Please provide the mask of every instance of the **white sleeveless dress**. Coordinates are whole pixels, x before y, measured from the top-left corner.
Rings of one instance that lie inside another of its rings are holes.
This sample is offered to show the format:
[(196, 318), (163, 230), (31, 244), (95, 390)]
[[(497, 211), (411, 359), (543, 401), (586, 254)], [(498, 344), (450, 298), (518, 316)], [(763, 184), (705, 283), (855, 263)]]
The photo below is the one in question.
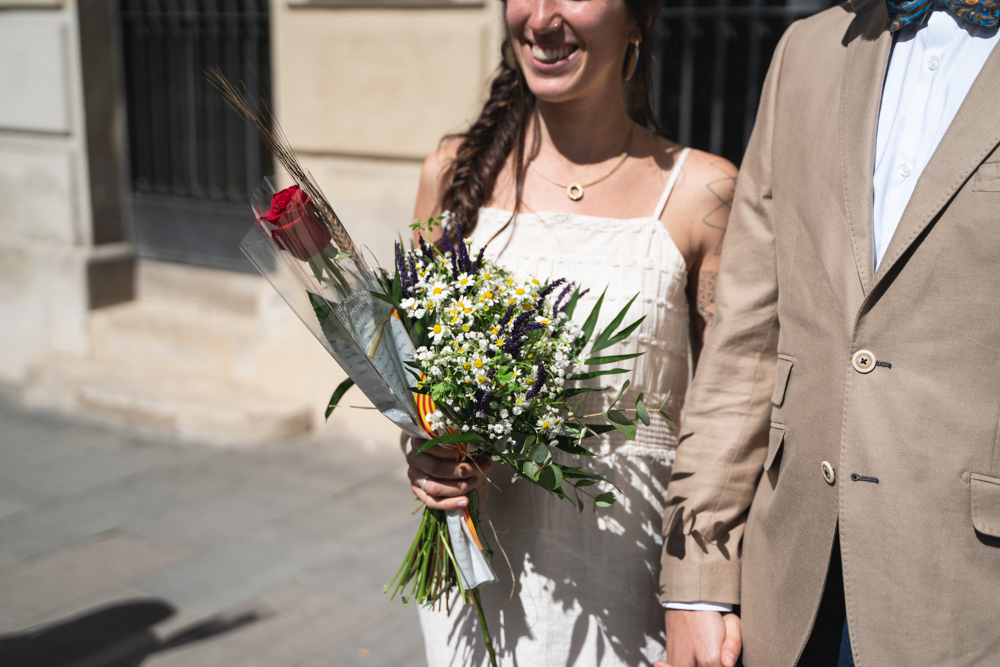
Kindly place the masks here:
[[(507, 667), (634, 667), (664, 659), (663, 609), (658, 601), (662, 512), (676, 444), (676, 434), (659, 415), (653, 415), (650, 428), (639, 424), (638, 437), (631, 443), (617, 434), (587, 441), (598, 457), (556, 456), (562, 462), (605, 474), (621, 491), (618, 502), (610, 508), (582, 511), (523, 480), (512, 481), (512, 471), (498, 464), (490, 475), (492, 484), (482, 490), (486, 512), (497, 534), (484, 524), (484, 532), (494, 548), (493, 567), (501, 581), (483, 587), (481, 596), (500, 665)], [(602, 354), (645, 352), (644, 356), (621, 364), (634, 372), (600, 378), (613, 390), (595, 395), (586, 414), (601, 413), (627, 378), (632, 382), (619, 405), (630, 408), (641, 391), (646, 405), (655, 409), (669, 392), (666, 409), (677, 422), (689, 379), (687, 276), (685, 260), (660, 219), (688, 150), (684, 149), (652, 218), (612, 219), (561, 213), (522, 213), (490, 244), (485, 254), (517, 274), (546, 279), (565, 278), (591, 290), (579, 303), (574, 317), (583, 322), (602, 291), (607, 289), (598, 327), (599, 332), (632, 297), (638, 294), (625, 323), (646, 315), (645, 321), (629, 339)], [(419, 610), (429, 667), (481, 667), (489, 664), (473, 605), (461, 606), (451, 612)], [(474, 247), (489, 240), (509, 221), (510, 212), (485, 207), (480, 212)]]

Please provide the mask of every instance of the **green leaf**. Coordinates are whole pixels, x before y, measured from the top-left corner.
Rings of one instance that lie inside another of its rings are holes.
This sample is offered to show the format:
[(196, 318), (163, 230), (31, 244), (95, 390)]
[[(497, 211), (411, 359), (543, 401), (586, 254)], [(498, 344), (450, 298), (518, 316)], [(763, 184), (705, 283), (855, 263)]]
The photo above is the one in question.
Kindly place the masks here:
[(370, 294), (376, 298), (396, 308), (401, 310), (400, 300), (398, 300), (394, 297), (390, 295), (381, 293), (371, 290), (370, 289)]
[(328, 420), (344, 395), (354, 384), (354, 380), (348, 378), (339, 385), (338, 386), (333, 393), (329, 401), (328, 406), (325, 412), (325, 419)]
[(614, 426), (607, 424), (586, 424), (587, 429), (595, 435), (599, 435), (614, 430)]
[(581, 336), (578, 340), (583, 342), (584, 346), (590, 339), (596, 326), (596, 325), (604, 299), (605, 293), (602, 293), (591, 312), (582, 328)]
[(569, 398), (586, 393), (607, 391), (611, 387), (575, 387), (566, 389), (561, 394), (562, 398)]
[(588, 456), (595, 456), (595, 454), (589, 450), (577, 444), (573, 441), (567, 438), (561, 438), (557, 440), (556, 447), (562, 451), (575, 455)]
[(585, 365), (599, 365), (633, 359), (643, 355), (645, 352), (639, 352), (637, 353), (633, 353), (621, 355), (598, 357), (593, 357), (585, 361)]
[(596, 348), (592, 348), (592, 353), (605, 347), (609, 347), (623, 341), (627, 338), (642, 324), (645, 319), (645, 315), (607, 340), (604, 346)]
[(637, 428), (634, 423), (621, 413), (613, 410), (603, 415), (604, 419), (610, 423), (615, 428), (628, 440), (634, 440), (637, 433)]
[(551, 461), (551, 453), (546, 445), (542, 443), (538, 443), (533, 446), (528, 455), (528, 457), (540, 467), (544, 466)]
[(595, 498), (595, 505), (598, 507), (608, 507), (615, 503), (617, 499), (615, 494), (612, 492), (607, 492), (599, 495)]
[(630, 385), (630, 381), (626, 380), (623, 384), (615, 398), (609, 406), (609, 410), (614, 407), (614, 406), (618, 401)]
[(629, 309), (639, 295), (636, 294), (616, 316), (608, 326), (603, 330), (595, 341), (591, 349), (591, 353), (607, 347), (612, 343), (608, 342), (614, 334), (616, 329), (620, 326)]
[(485, 444), (490, 444), (489, 440), (471, 431), (464, 433), (447, 434), (428, 441), (419, 449), (417, 453), (422, 453), (434, 446), (442, 444), (458, 444), (462, 443)]
[(665, 411), (659, 410), (659, 414), (661, 414), (668, 424), (672, 429), (677, 430), (677, 426), (673, 420), (669, 417)]
[(578, 488), (591, 486), (597, 484), (596, 480), (582, 479), (577, 481), (574, 486)]
[(538, 481), (546, 488), (553, 491), (559, 488), (563, 481), (563, 474), (558, 465), (550, 465), (541, 470), (538, 477)]
[(529, 462), (524, 465), (523, 472), (525, 476), (533, 481), (539, 481), (539, 476), (540, 470), (538, 466), (533, 462)]
[(621, 374), (631, 372), (631, 369), (615, 368), (611, 369), (607, 369), (598, 371), (592, 371), (584, 373), (579, 373), (567, 378), (571, 381), (580, 381), (602, 376), (607, 375)]
[(658, 409), (658, 410), (662, 411), (663, 408), (669, 399), (671, 393), (672, 392), (668, 391), (660, 405)]
[(650, 420), (648, 412), (643, 401), (644, 394), (640, 393), (636, 401), (636, 414), (645, 426), (650, 426)]
[(574, 291), (569, 300), (564, 311), (567, 317), (571, 319), (575, 311), (578, 301), (580, 297), (580, 290), (578, 286)]

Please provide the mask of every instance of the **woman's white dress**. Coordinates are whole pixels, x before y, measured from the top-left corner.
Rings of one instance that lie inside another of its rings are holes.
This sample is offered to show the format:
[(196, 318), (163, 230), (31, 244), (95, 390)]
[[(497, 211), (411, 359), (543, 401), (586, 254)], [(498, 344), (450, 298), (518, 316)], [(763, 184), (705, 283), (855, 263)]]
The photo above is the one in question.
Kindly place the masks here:
[[(510, 469), (497, 465), (490, 475), (493, 484), (483, 489), (485, 509), (497, 536), (484, 524), (484, 532), (494, 548), (493, 566), (500, 582), (483, 586), (482, 599), (500, 665), (514, 667), (637, 667), (664, 658), (663, 610), (658, 600), (662, 512), (676, 444), (676, 434), (659, 415), (652, 415), (651, 427), (640, 426), (634, 442), (615, 435), (587, 441), (598, 457), (556, 456), (559, 461), (605, 474), (621, 491), (617, 504), (594, 512), (591, 502), (583, 512), (524, 480), (513, 481)], [(582, 322), (603, 290), (607, 289), (597, 331), (602, 329), (631, 298), (638, 294), (625, 323), (647, 316), (635, 334), (602, 355), (644, 352), (643, 356), (621, 364), (634, 372), (600, 378), (613, 388), (590, 401), (587, 414), (602, 412), (627, 378), (632, 383), (618, 405), (632, 408), (640, 391), (652, 412), (670, 392), (665, 409), (677, 422), (689, 379), (687, 277), (685, 260), (659, 218), (683, 161), (679, 160), (652, 218), (612, 219), (560, 213), (523, 213), (489, 244), (486, 255), (517, 274), (546, 279), (566, 278), (592, 290), (579, 303), (574, 317)], [(489, 664), (473, 605), (461, 606), (451, 612), (419, 610), (429, 667), (478, 667)], [(474, 234), (474, 250), (498, 233), (510, 219), (510, 212), (484, 207)]]

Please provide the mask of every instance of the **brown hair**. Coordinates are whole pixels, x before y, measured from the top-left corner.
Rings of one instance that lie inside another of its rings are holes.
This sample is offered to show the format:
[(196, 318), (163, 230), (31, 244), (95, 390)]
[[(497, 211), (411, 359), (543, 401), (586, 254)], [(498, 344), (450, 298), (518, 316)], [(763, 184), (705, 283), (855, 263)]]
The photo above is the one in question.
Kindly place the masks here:
[[(478, 220), (478, 212), (492, 197), (497, 178), (511, 153), (515, 151), (515, 204), (513, 214), (517, 214), (521, 204), (524, 178), (527, 127), (535, 108), (536, 98), (530, 90), (520, 70), (507, 64), (501, 52), (501, 66), (491, 85), (490, 95), (477, 119), (466, 132), (448, 136), (444, 141), (459, 140), (460, 144), (446, 176), (447, 187), (441, 193), (439, 209), (451, 211), (467, 236), (474, 230)], [(658, 132), (659, 127), (651, 106), (651, 69), (650, 50), (642, 47), (630, 82), (625, 84), (625, 102), (627, 111), (634, 122)], [(660, 5), (660, 0), (624, 0), (627, 9), (638, 25), (643, 46), (649, 43), (648, 37)], [(623, 63), (623, 79), (632, 59), (626, 56)], [(509, 35), (502, 48), (509, 48)]]

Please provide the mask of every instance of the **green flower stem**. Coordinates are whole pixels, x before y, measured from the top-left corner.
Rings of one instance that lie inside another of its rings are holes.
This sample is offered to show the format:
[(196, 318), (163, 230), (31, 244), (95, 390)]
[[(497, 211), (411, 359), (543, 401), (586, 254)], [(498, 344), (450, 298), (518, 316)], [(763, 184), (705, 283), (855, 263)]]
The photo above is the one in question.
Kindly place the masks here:
[(476, 587), (472, 592), (482, 632), (490, 659), (490, 663), (492, 667), (497, 667), (497, 663), (492, 641), (484, 615), (482, 604), (480, 598), (480, 587)]

